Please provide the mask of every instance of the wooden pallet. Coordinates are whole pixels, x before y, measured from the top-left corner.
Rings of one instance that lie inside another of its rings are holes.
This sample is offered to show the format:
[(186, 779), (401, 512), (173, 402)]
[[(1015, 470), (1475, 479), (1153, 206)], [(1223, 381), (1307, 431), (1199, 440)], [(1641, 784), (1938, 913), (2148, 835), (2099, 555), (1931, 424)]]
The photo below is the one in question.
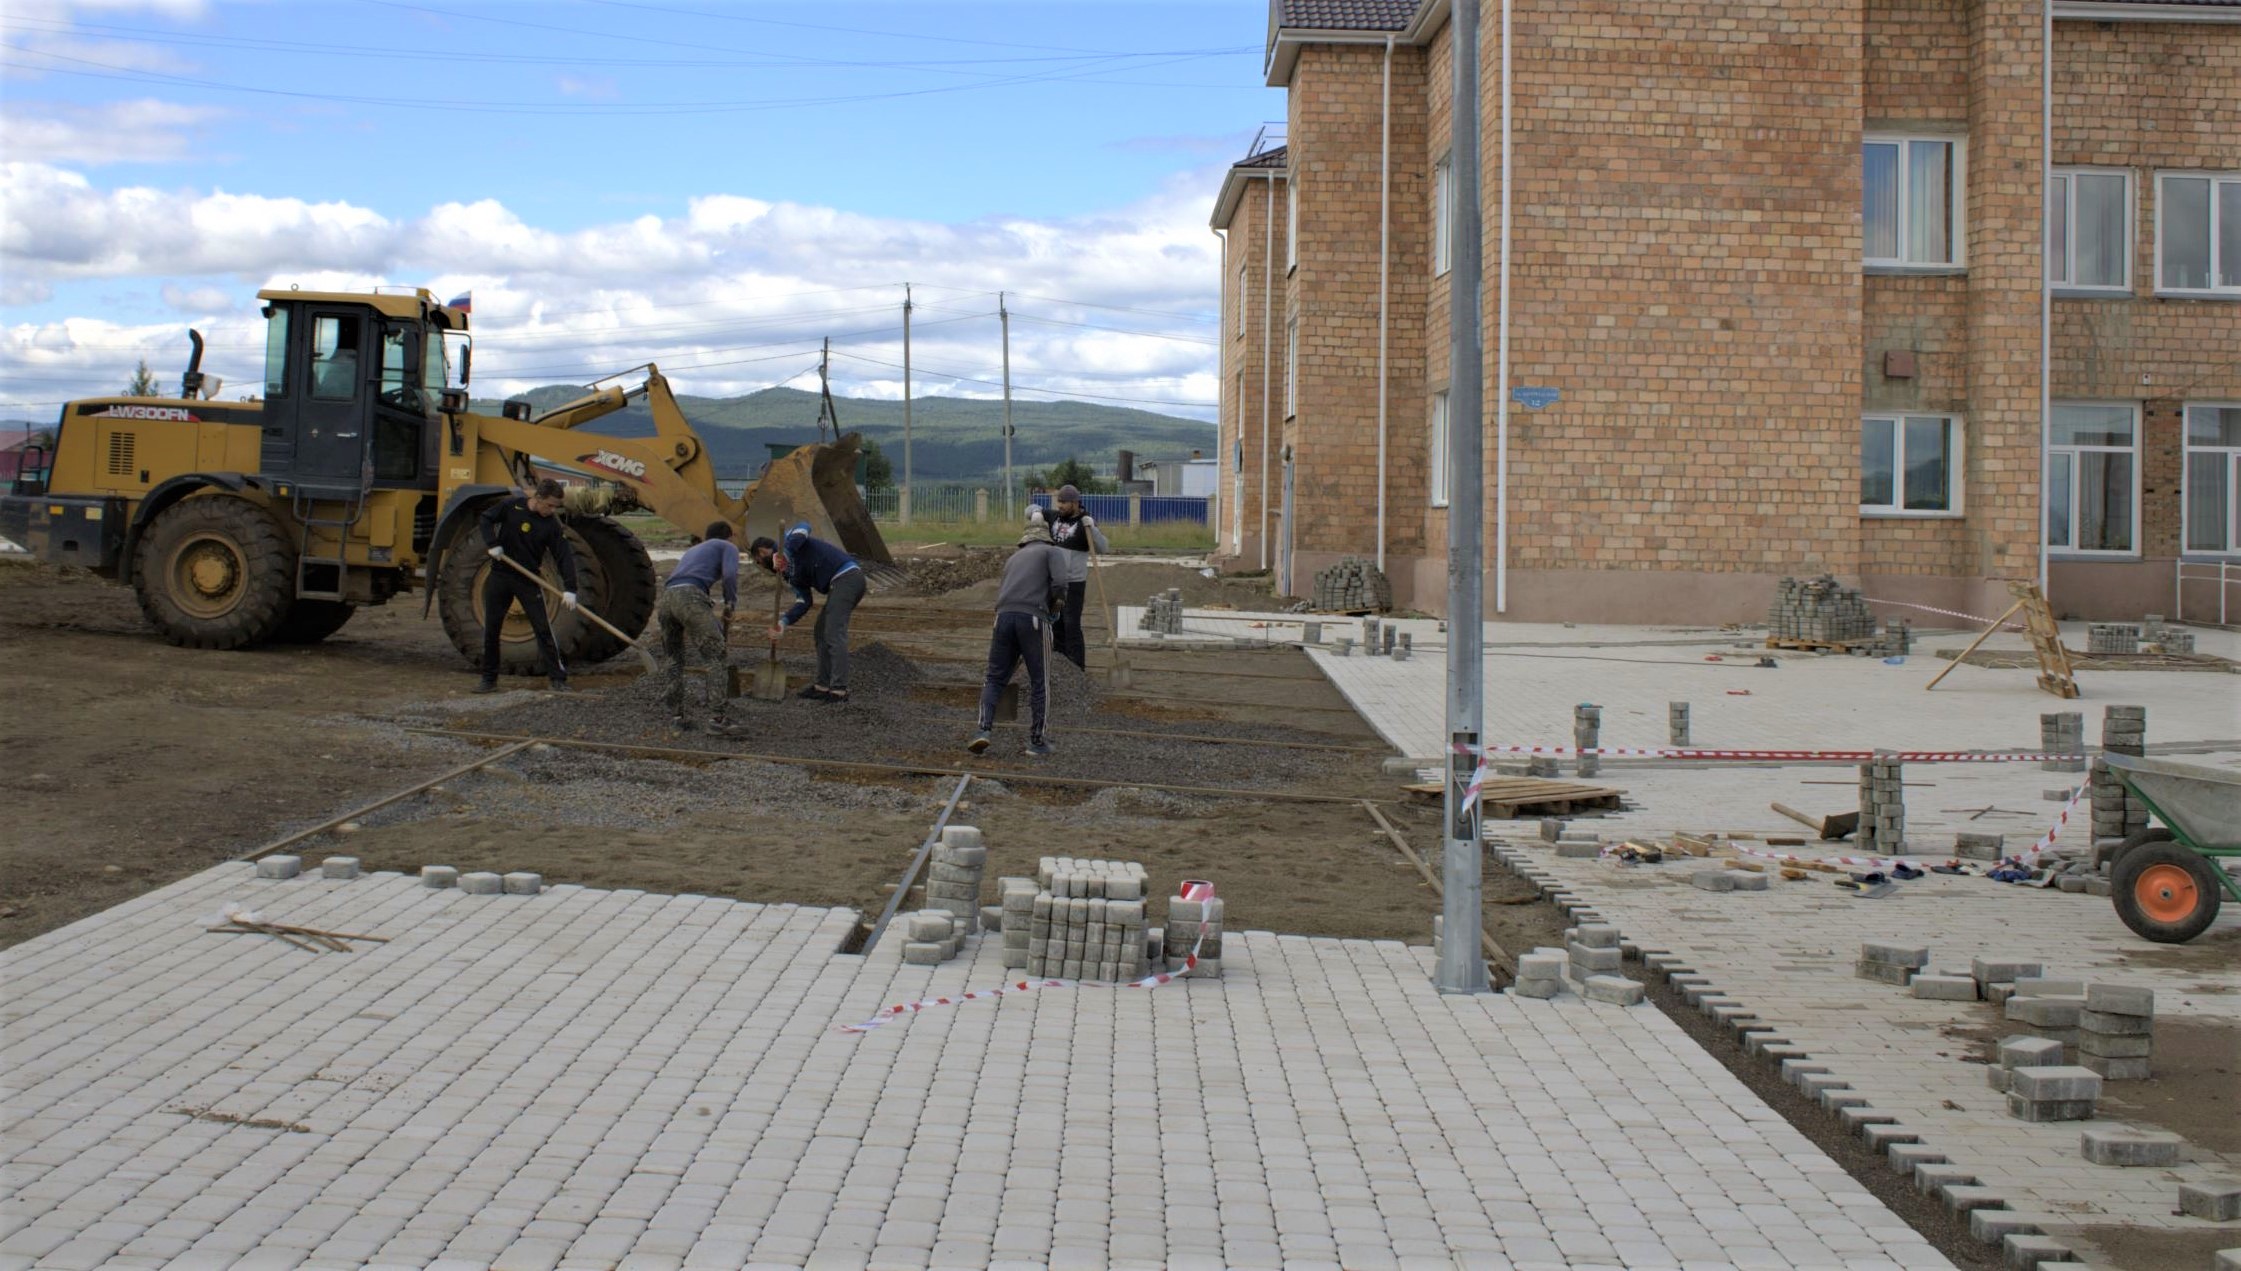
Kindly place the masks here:
[(2060, 633), (2046, 600), (2034, 581), (2010, 582), (2010, 591), (2020, 605), (2028, 639), (2038, 657), (2041, 671), (2036, 683), (2041, 689), (2063, 699), (2080, 697), (2069, 652), (2062, 643)]
[(1770, 635), (1766, 638), (1765, 647), (1769, 648), (1798, 651), (1825, 651), (1847, 653), (1859, 645), (1851, 642), (1806, 640), (1774, 636)]
[[(1617, 810), (1623, 806), (1623, 789), (1541, 778), (1491, 778), (1482, 787), (1480, 797), (1485, 819), (1507, 819), (1560, 815), (1589, 810)], [(1443, 798), (1444, 785), (1436, 782), (1406, 785), (1402, 789), (1412, 796), (1432, 800)]]

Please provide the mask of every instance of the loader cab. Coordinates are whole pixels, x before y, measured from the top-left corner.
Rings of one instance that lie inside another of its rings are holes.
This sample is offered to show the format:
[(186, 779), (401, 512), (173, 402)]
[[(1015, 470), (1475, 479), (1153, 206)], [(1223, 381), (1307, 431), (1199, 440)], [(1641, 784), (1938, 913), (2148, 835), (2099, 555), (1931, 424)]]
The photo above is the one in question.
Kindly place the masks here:
[(465, 317), (447, 312), (424, 291), (408, 295), (269, 291), (260, 293), (267, 322), (260, 469), (266, 478), (330, 497), (352, 497), (367, 489), (434, 489), (441, 430), (440, 403), (447, 385), (445, 331), (465, 328)]

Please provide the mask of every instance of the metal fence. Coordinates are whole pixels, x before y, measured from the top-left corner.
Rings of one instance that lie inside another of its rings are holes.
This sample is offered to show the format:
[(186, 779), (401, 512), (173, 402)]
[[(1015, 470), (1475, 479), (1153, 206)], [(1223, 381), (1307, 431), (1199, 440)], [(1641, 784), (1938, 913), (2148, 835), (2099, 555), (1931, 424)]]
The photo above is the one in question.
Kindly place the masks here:
[[(1046, 491), (1006, 500), (996, 486), (918, 486), (913, 493), (912, 520), (921, 522), (955, 524), (988, 522), (1007, 523), (1017, 519), (1028, 502), (1048, 509), (1053, 499)], [(1209, 524), (1209, 500), (1203, 496), (1083, 495), (1084, 510), (1101, 522), (1112, 525)], [(900, 520), (900, 492), (893, 487), (868, 492), (865, 505), (875, 521), (892, 523)]]
[[(1209, 524), (1208, 498), (1192, 496), (1106, 495), (1082, 495), (1082, 506), (1089, 515), (1101, 522), (1116, 525), (1178, 523)], [(1049, 494), (1038, 492), (1029, 497), (1038, 506), (1048, 508), (1053, 500)]]

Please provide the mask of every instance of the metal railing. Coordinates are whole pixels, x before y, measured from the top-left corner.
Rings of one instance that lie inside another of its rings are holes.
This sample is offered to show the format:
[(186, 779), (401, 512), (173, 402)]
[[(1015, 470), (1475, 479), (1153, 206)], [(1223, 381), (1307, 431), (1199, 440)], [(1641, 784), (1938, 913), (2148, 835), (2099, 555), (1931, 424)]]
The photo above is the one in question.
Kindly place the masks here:
[(2182, 558), (2175, 562), (2174, 589), (2174, 620), (2188, 621), (2185, 607), (2186, 585), (2190, 580), (2198, 583), (2214, 580), (2217, 596), (2217, 625), (2230, 625), (2228, 601), (2234, 589), (2241, 586), (2241, 562), (2227, 561), (2190, 561)]

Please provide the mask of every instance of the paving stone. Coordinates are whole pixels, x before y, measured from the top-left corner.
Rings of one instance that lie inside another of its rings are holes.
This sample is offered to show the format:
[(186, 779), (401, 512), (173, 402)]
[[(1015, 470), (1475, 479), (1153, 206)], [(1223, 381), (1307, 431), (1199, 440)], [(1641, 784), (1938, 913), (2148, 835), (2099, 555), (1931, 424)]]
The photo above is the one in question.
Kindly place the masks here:
[(343, 856), (331, 856), (321, 860), (321, 877), (328, 880), (355, 880), (360, 874), (360, 858)]
[(2132, 1081), (2145, 1080), (2152, 1076), (2152, 1060), (2144, 1057), (2136, 1058), (2110, 1057), (2086, 1053), (2080, 1060), (2081, 1066), (2088, 1068), (2111, 1081)]
[(1968, 1223), (1971, 1236), (1986, 1243), (1997, 1244), (2010, 1234), (2040, 1234), (2042, 1216), (2023, 1213), (2002, 1207), (1994, 1206), (1969, 1209)]
[(2009, 998), (2004, 1009), (2006, 1018), (2050, 1029), (2080, 1028), (2080, 1018), (2083, 1008), (2083, 997), (2039, 997), (2018, 996)]
[(1690, 881), (1693, 886), (1702, 890), (1714, 892), (1730, 892), (1735, 890), (1736, 883), (1731, 870), (1700, 870), (1691, 876)]
[[(2031, 1122), (2049, 1122), (2092, 1119), (2096, 1111), (2096, 1099), (2066, 1100), (2030, 1100), (2011, 1090), (2006, 1096), (2008, 1113), (2016, 1119)], [(2014, 1074), (2032, 1070), (2013, 1070)]]
[(2154, 1015), (2155, 993), (2151, 987), (2096, 982), (2085, 988), (2086, 1008), (2099, 1014), (2144, 1017)]
[(2182, 1184), (2179, 1189), (2179, 1210), (2188, 1216), (2221, 1222), (2241, 1219), (2241, 1179), (2224, 1178)]
[(503, 877), (498, 873), (486, 871), (478, 871), (459, 875), (458, 886), (463, 893), (474, 895), (503, 895)]
[(1516, 960), (1517, 974), (1519, 979), (1561, 979), (1565, 973), (1568, 958), (1561, 954), (1525, 953), (1518, 956)]
[(2058, 1066), (2062, 1063), (2063, 1047), (2059, 1041), (2038, 1037), (2010, 1036), (2001, 1039), (1997, 1048), (1998, 1064), (2005, 1068), (2039, 1067)]
[(539, 895), (543, 889), (543, 880), (540, 874), (533, 872), (518, 871), (506, 873), (502, 878), (502, 885), (505, 893), (512, 895)]
[(448, 888), (457, 886), (460, 873), (455, 867), (436, 865), (423, 866), (419, 876), (424, 886), (431, 888)]
[(1770, 889), (1770, 879), (1765, 873), (1741, 870), (1725, 870), (1732, 885), (1730, 890), (1747, 892), (1766, 891)]
[(1929, 946), (1892, 941), (1868, 940), (1861, 943), (1858, 960), (1917, 969), (1927, 966), (1930, 955)]
[(1520, 978), (1512, 984), (1509, 991), (1517, 996), (1533, 999), (1545, 1000), (1555, 998), (1563, 992), (1565, 983), (1562, 979), (1528, 979)]
[(2073, 997), (2086, 995), (2087, 987), (2084, 981), (2076, 979), (2041, 976), (2020, 977), (2011, 984), (2016, 995), (2029, 997), (2038, 996)]
[(2011, 1092), (2021, 1097), (2032, 1100), (2072, 1100), (2097, 1098), (2101, 1091), (2103, 1078), (2089, 1069), (2075, 1066), (2039, 1066), (2013, 1069), (2011, 1076)]
[(2001, 1243), (2005, 1265), (2013, 1271), (2039, 1271), (2069, 1257), (2070, 1249), (2062, 1239), (2041, 1234), (2017, 1232), (2004, 1237)]
[(941, 942), (912, 941), (904, 944), (902, 950), (902, 959), (906, 965), (937, 965), (945, 960), (945, 944)]
[(2113, 1058), (2148, 1058), (2153, 1052), (2153, 1039), (2148, 1036), (2123, 1036), (2081, 1031), (2079, 1049), (2086, 1057), (2099, 1056)]
[(1617, 927), (1607, 924), (1586, 924), (1570, 930), (1567, 934), (1570, 940), (1580, 945), (1595, 948), (1619, 948), (1621, 933)]
[(2096, 1128), (2086, 1130), (2081, 1134), (2080, 1149), (2083, 1158), (2099, 1166), (2170, 1166), (2178, 1163), (2185, 1138), (2175, 1133)]
[(2098, 1033), (2108, 1036), (2152, 1036), (2153, 1019), (2148, 1016), (2111, 1014), (2087, 1009), (2081, 1011), (2076, 1026), (2082, 1031)]
[(2214, 1255), (2213, 1271), (2241, 1271), (2241, 1247), (2217, 1250)]
[(256, 863), (256, 877), (263, 879), (289, 879), (297, 877), (301, 870), (301, 857), (292, 855), (271, 855), (259, 859)]
[(1924, 999), (1974, 1002), (1978, 997), (1978, 982), (1970, 976), (1929, 975), (1916, 975), (1910, 983), (1913, 996)]
[(1978, 957), (1971, 960), (1971, 974), (1981, 983), (2011, 983), (2019, 978), (2038, 977), (2044, 973), (2041, 963), (2009, 957)]
[(1634, 981), (1613, 975), (1591, 975), (1582, 980), (1582, 995), (1590, 1000), (1620, 1005), (1633, 1005), (1642, 1002), (1646, 995), (1642, 985)]
[(1938, 1194), (1949, 1210), (1957, 1214), (1968, 1213), (1984, 1208), (2003, 1209), (2007, 1203), (2004, 1189), (1972, 1184), (1951, 1184), (1938, 1189)]
[(1876, 962), (1860, 961), (1855, 964), (1855, 975), (1859, 978), (1899, 986), (1907, 985), (1915, 973), (1913, 968)]

